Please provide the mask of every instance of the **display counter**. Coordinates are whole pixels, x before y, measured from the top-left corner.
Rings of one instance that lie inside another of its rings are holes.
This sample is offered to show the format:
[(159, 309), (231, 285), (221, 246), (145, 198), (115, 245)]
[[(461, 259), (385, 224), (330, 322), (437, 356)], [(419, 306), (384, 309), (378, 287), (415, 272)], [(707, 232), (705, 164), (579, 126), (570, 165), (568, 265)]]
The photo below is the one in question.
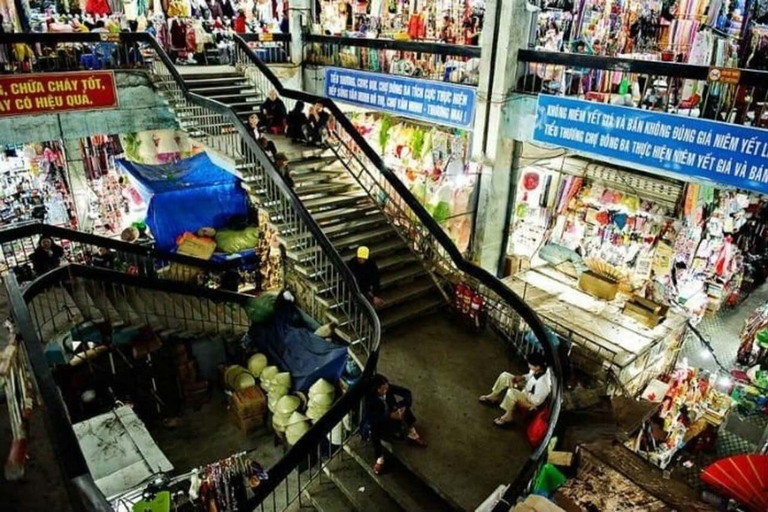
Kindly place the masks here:
[(677, 352), (683, 339), (687, 325), (686, 316), (670, 311), (664, 321), (653, 329), (649, 329), (623, 313), (621, 299), (609, 302), (595, 298), (578, 288), (577, 279), (549, 265), (527, 270), (507, 278), (503, 281), (529, 305), (533, 308), (546, 325), (560, 336), (571, 341), (573, 346), (571, 358), (574, 367), (604, 384), (609, 394), (620, 390), (631, 396), (637, 395), (653, 378), (664, 373), (674, 364)]

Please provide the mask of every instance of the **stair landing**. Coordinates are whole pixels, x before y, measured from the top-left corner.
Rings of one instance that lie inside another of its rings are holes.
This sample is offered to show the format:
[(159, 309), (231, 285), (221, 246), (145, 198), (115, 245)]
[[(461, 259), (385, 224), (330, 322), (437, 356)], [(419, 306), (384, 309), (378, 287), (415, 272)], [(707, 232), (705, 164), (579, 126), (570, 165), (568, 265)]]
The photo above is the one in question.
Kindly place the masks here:
[(427, 448), (418, 448), (406, 443), (393, 443), (393, 452), (400, 462), (432, 487), (443, 499), (462, 510), (475, 510), (499, 485), (512, 482), (532, 452), (518, 423), (510, 429), (500, 429), (492, 423), (503, 411), (497, 408), (480, 405), (478, 396), (487, 393), (501, 371), (519, 373), (523, 370), (522, 363), (510, 360), (503, 341), (488, 329), (478, 335), (469, 332), (458, 322), (453, 320), (447, 311), (426, 317), (388, 331), (382, 345), (378, 369), (394, 383), (410, 388), (414, 397), (414, 412), (418, 420), (417, 427), (429, 443)]

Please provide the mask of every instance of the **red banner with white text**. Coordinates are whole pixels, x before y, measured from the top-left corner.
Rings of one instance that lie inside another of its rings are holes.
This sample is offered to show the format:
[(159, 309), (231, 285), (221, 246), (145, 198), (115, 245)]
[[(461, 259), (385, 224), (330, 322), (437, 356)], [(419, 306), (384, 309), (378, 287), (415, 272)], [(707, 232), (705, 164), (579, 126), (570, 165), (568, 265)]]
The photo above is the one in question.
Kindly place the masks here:
[(112, 71), (87, 71), (85, 72), (51, 73), (0, 76), (0, 117), (28, 115), (58, 112), (117, 108), (118, 100), (114, 74)]

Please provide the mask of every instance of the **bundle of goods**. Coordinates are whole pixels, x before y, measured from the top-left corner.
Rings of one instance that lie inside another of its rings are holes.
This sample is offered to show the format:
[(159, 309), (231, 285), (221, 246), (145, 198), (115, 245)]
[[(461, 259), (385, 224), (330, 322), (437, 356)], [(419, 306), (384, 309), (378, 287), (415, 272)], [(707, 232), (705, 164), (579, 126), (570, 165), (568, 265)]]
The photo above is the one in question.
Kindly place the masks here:
[(324, 379), (320, 379), (309, 388), (309, 401), (307, 411), (308, 418), (315, 422), (327, 412), (333, 404), (335, 397), (335, 391), (334, 386)]

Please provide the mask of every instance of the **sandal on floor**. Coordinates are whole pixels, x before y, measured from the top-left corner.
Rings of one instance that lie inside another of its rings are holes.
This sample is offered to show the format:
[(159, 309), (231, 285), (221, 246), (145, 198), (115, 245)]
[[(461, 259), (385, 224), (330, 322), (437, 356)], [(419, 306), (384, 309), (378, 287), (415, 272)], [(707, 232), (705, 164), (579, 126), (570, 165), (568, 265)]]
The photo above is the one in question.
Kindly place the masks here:
[(385, 464), (383, 463), (376, 462), (373, 467), (374, 474), (378, 476), (382, 474), (383, 473), (385, 468)]
[(424, 440), (422, 436), (419, 436), (415, 438), (411, 437), (407, 437), (408, 442), (420, 447), (426, 447), (428, 443)]
[(492, 405), (496, 403), (496, 401), (495, 400), (484, 395), (483, 395), (479, 397), (478, 401), (483, 404)]
[(494, 419), (494, 424), (498, 427), (506, 427), (510, 425), (515, 421), (513, 420), (504, 421), (501, 417)]

